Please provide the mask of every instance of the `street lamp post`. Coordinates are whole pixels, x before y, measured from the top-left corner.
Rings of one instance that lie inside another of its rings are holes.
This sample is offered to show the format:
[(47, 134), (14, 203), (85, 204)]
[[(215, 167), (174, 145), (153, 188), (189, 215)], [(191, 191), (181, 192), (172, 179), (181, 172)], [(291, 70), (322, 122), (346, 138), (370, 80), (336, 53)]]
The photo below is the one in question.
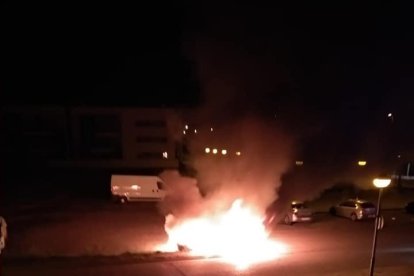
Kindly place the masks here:
[(379, 192), (376, 212), (374, 234), (372, 248), (370, 267), (370, 276), (373, 276), (375, 263), (376, 247), (377, 240), (377, 236), (379, 225), (380, 219), (380, 215), (381, 197), (383, 188), (384, 188), (388, 187), (391, 181), (391, 179), (387, 178), (377, 178), (373, 180), (373, 183), (375, 187), (379, 188)]

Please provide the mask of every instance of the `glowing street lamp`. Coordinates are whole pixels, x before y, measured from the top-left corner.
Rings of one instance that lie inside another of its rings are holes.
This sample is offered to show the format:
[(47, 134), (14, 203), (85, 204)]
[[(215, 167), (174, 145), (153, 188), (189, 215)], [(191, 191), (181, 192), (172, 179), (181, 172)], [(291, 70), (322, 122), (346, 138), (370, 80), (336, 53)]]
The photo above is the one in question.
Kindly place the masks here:
[(374, 233), (372, 248), (371, 260), (370, 265), (370, 276), (373, 276), (375, 263), (376, 248), (377, 238), (377, 234), (380, 223), (380, 214), (381, 198), (382, 190), (390, 185), (392, 179), (388, 178), (375, 178), (373, 181), (374, 186), (379, 189), (379, 194), (377, 204)]
[(367, 162), (363, 160), (359, 160), (361, 161), (358, 161), (358, 166), (366, 166)]
[(373, 181), (374, 186), (378, 188), (384, 188), (388, 187), (391, 182), (391, 179), (387, 178), (375, 178)]
[(217, 154), (218, 151), (215, 147), (212, 151), (213, 154)]
[(227, 150), (226, 149), (222, 149), (221, 153), (223, 154), (221, 155), (226, 155), (227, 154)]
[(205, 153), (210, 153), (210, 148), (206, 147), (205, 149)]

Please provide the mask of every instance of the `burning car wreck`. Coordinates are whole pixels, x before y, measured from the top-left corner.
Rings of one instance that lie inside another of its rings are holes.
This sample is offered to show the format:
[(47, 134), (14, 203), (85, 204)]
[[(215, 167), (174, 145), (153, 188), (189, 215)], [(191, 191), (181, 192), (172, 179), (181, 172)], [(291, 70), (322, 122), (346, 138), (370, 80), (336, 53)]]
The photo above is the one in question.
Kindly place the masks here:
[(172, 215), (167, 216), (165, 228), (168, 235), (168, 239), (167, 243), (160, 246), (159, 251), (184, 251), (196, 256), (209, 257), (220, 257), (224, 261), (233, 264), (239, 269), (243, 269), (255, 263), (276, 259), (287, 252), (287, 246), (280, 242), (271, 239), (265, 227), (262, 222), (262, 217), (243, 204), (242, 199), (237, 199), (232, 204), (230, 208), (224, 211), (210, 214), (205, 214), (197, 217), (179, 221)]

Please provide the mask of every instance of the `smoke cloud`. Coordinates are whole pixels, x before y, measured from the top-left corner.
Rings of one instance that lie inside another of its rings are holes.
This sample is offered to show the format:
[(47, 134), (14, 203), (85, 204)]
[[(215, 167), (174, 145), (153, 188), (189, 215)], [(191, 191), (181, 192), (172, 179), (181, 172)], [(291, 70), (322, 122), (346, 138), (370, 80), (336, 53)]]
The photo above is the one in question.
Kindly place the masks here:
[[(277, 192), (281, 184), (281, 177), (292, 163), (293, 150), (293, 139), (282, 127), (280, 121), (275, 119), (276, 103), (270, 100), (275, 94), (279, 93), (278, 88), (290, 79), (281, 60), (284, 54), (272, 55), (266, 51), (259, 51), (256, 44), (247, 44), (236, 37), (229, 39), (217, 39), (214, 27), (211, 32), (193, 36), (184, 46), (186, 54), (194, 63), (194, 68), (201, 87), (202, 103), (198, 108), (184, 114), (183, 121), (190, 126), (182, 139), (186, 139), (190, 154), (190, 162), (196, 173), (196, 179), (181, 176), (177, 171), (167, 171), (161, 174), (167, 185), (168, 195), (160, 207), (166, 214), (172, 213), (176, 219), (190, 217), (223, 210), (229, 208), (233, 201), (240, 198), (248, 206), (263, 214), (268, 206), (277, 199)], [(213, 155), (213, 149), (217, 149), (217, 153)], [(207, 154), (205, 148), (211, 149)]]
[[(167, 171), (161, 174), (167, 185), (168, 196), (161, 204), (162, 210), (166, 213), (172, 213), (176, 219), (192, 217), (208, 213), (225, 210), (237, 199), (242, 199), (245, 204), (259, 213), (264, 214), (265, 209), (277, 198), (277, 191), (281, 184), (281, 176), (288, 168), (291, 163), (292, 150), (292, 140), (280, 131), (277, 124), (274, 120), (267, 120), (254, 115), (241, 119), (232, 121), (228, 119), (225, 124), (215, 126), (212, 132), (210, 125), (197, 127), (198, 132), (189, 139), (190, 152), (193, 157), (192, 163), (197, 173), (196, 179), (180, 176), (177, 171)], [(210, 153), (205, 152), (206, 147), (210, 148)], [(217, 149), (217, 154), (213, 154), (212, 149)]]

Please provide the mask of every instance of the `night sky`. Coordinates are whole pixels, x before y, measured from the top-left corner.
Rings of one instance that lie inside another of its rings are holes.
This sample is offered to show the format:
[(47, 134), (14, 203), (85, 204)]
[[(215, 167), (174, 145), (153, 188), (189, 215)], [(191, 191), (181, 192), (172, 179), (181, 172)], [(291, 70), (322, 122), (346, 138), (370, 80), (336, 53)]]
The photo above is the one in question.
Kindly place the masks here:
[[(408, 7), (375, 5), (320, 5), (293, 6), (226, 4), (215, 4), (211, 1), (197, 1), (197, 4), (157, 4), (129, 6), (114, 6), (75, 4), (69, 6), (58, 4), (24, 6), (13, 4), (2, 8), (3, 36), (2, 65), (3, 69), (1, 95), (3, 104), (44, 104), (130, 106), (212, 106), (219, 109), (230, 105), (238, 111), (254, 110), (281, 120), (292, 133), (300, 135), (306, 141), (318, 140), (320, 145), (337, 141), (336, 147), (353, 148), (352, 155), (363, 155), (367, 145), (373, 145), (382, 131), (392, 132), (396, 151), (408, 151), (414, 136), (412, 128), (414, 72), (414, 44), (412, 16)], [(393, 123), (386, 115), (393, 112)]]

